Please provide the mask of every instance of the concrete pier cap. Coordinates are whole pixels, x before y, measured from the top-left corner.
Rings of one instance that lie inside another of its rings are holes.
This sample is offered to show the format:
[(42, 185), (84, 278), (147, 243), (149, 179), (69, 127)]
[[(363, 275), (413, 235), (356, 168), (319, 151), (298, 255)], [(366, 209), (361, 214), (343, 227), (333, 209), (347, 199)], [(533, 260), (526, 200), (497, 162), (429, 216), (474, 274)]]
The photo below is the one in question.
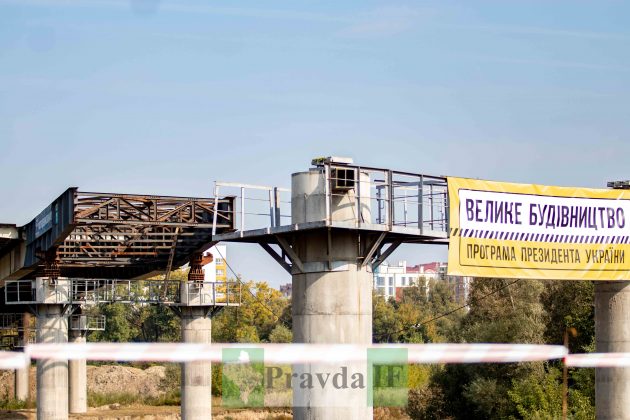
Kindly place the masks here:
[[(336, 166), (329, 175), (325, 166), (317, 166), (307, 171), (292, 173), (291, 196), (291, 216), (293, 224), (315, 222), (330, 219), (330, 221), (345, 222), (371, 221), (370, 201), (371, 187), (369, 173), (360, 170), (357, 178), (357, 170), (352, 167)], [(334, 158), (327, 158), (331, 161), (353, 162), (350, 158)]]

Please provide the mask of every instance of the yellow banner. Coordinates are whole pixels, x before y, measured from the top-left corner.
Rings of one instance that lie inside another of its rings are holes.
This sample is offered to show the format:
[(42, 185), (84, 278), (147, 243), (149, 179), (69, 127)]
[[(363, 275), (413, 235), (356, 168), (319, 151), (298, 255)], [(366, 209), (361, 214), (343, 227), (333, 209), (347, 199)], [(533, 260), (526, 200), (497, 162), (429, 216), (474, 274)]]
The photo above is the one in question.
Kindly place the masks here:
[(448, 265), (448, 275), (481, 277), (595, 280), (630, 280), (630, 219), (630, 190), (613, 190), (559, 187), (486, 181), (449, 177), (448, 184), (450, 207), (450, 235)]

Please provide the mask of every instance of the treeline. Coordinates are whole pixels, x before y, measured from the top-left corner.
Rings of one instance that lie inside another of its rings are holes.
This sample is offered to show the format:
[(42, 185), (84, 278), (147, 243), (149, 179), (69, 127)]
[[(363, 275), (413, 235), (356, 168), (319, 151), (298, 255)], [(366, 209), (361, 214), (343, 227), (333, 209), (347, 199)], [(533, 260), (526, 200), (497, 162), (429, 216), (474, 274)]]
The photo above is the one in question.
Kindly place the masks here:
[[(467, 309), (454, 303), (451, 286), (439, 281), (430, 283), (428, 296), (424, 288), (414, 286), (405, 289), (400, 301), (386, 300), (375, 294), (373, 301), (373, 342), (378, 343), (509, 343), (562, 344), (565, 331), (572, 329), (570, 348), (572, 352), (592, 352), (594, 344), (593, 286), (591, 282), (549, 281), (491, 279), (476, 279), (472, 284)], [(562, 366), (559, 361), (500, 364), (434, 365), (413, 365), (409, 367), (409, 402), (406, 414), (415, 419), (485, 419), (489, 418), (528, 419), (560, 418), (562, 401)], [(292, 342), (290, 301), (264, 282), (244, 282), (242, 289), (242, 306), (228, 307), (213, 317), (212, 342)], [(180, 323), (175, 313), (165, 306), (110, 304), (91, 309), (107, 316), (106, 331), (93, 333), (87, 338), (91, 341), (126, 342), (134, 341), (175, 342), (180, 341)], [(594, 419), (594, 369), (569, 369), (569, 417), (575, 419)], [(221, 370), (217, 367), (213, 373), (213, 394), (220, 394)], [(171, 277), (185, 279), (186, 273), (178, 270)]]
[[(451, 288), (443, 282), (433, 282), (428, 297), (417, 286), (406, 289), (400, 302), (374, 297), (374, 342), (397, 342), (426, 343), (430, 342), (562, 344), (565, 331), (569, 329), (575, 336), (571, 335), (570, 348), (572, 352), (589, 352), (594, 346), (593, 286), (591, 282), (513, 280), (497, 279), (476, 279), (471, 286), (468, 308), (460, 308), (451, 300)], [(501, 364), (476, 364), (428, 366), (411, 366), (409, 377), (410, 392), (407, 412), (413, 419), (552, 419), (562, 417), (562, 366), (560, 361)], [(569, 419), (594, 419), (594, 369), (569, 369)]]

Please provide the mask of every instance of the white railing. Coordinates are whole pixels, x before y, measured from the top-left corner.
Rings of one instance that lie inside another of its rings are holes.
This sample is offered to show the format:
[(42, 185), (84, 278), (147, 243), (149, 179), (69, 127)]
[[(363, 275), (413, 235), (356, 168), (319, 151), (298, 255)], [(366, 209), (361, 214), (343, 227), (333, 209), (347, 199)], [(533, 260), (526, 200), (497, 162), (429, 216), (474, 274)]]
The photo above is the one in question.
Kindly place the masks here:
[[(325, 222), (328, 226), (351, 227), (393, 231), (398, 230), (426, 236), (446, 237), (449, 224), (448, 216), (449, 208), (447, 178), (406, 172), (352, 165), (324, 162), (317, 166), (323, 172), (325, 208), (320, 216), (322, 220), (311, 220)], [(266, 229), (272, 232), (274, 228), (291, 225), (291, 211), (290, 190), (282, 188), (223, 182), (215, 182), (214, 197), (229, 195), (235, 197), (234, 211), (235, 229), (240, 232)], [(213, 235), (217, 232), (215, 215)]]
[(24, 314), (18, 313), (5, 313), (0, 315), (0, 330), (15, 330), (22, 329), (23, 319)]
[(419, 230), (421, 234), (435, 232), (446, 233), (448, 229), (448, 194), (446, 178), (377, 168), (327, 163), (322, 164), (326, 181), (327, 209), (327, 220), (334, 221), (338, 216), (332, 203), (344, 199), (353, 199), (355, 209), (361, 209), (352, 215), (356, 220), (357, 226), (368, 225), (379, 225), (393, 231), (395, 227), (412, 228)]
[(58, 279), (38, 278), (34, 280), (6, 280), (5, 285), (5, 303), (10, 304), (74, 304), (127, 303), (205, 306), (236, 306), (241, 304), (241, 283), (236, 281), (218, 282), (193, 282), (173, 280), (128, 280), (106, 279)]
[(106, 317), (103, 315), (89, 315), (77, 314), (71, 316), (70, 321), (70, 330), (83, 331), (104, 331), (105, 327)]
[(241, 302), (241, 286), (240, 282), (187, 282), (182, 284), (181, 292), (182, 296), (181, 305), (194, 306), (238, 306)]
[[(214, 196), (216, 202), (220, 196), (235, 196), (233, 212), (234, 225), (237, 230), (241, 231), (280, 226), (290, 224), (291, 218), (289, 189), (284, 188), (225, 182), (215, 182)], [(213, 235), (216, 235), (217, 215), (215, 212), (213, 224)]]

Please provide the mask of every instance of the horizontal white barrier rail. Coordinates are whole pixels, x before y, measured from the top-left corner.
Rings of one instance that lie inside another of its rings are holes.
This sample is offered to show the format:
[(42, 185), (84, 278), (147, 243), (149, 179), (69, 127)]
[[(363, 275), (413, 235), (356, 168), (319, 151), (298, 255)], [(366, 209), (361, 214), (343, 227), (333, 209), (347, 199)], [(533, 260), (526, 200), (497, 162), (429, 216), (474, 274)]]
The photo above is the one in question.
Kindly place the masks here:
[(564, 361), (567, 366), (572, 367), (588, 367), (592, 368), (605, 367), (630, 367), (630, 353), (589, 353), (587, 354), (575, 354), (567, 355)]
[(105, 361), (158, 361), (177, 362), (204, 361), (221, 362), (224, 349), (260, 349), (264, 351), (264, 361), (271, 364), (310, 363), (320, 362), (327, 363), (361, 361), (367, 360), (367, 349), (406, 349), (408, 363), (502, 363), (536, 361), (565, 358), (567, 352), (563, 346), (553, 345), (507, 344), (393, 344), (371, 345), (307, 344), (219, 344), (161, 343), (75, 343), (71, 344), (39, 344), (29, 345), (25, 350), (32, 359), (43, 359), (64, 360), (83, 359)]
[(178, 362), (201, 361), (221, 362), (225, 349), (259, 349), (264, 351), (264, 362), (271, 364), (312, 363), (330, 363), (363, 361), (367, 359), (367, 349), (406, 349), (408, 363), (428, 364), (505, 363), (563, 359), (565, 365), (572, 367), (596, 368), (605, 367), (630, 367), (630, 353), (604, 353), (568, 354), (563, 346), (554, 345), (504, 344), (381, 344), (369, 345), (305, 344), (235, 344), (141, 343), (69, 343), (67, 344), (32, 344), (27, 346), (25, 353), (19, 352), (0, 351), (0, 370), (10, 370), (22, 368), (28, 365), (31, 359), (70, 360), (82, 359), (104, 361), (147, 361)]
[(29, 364), (29, 360), (25, 353), (20, 352), (16, 352), (0, 351), (0, 370), (11, 370), (20, 369), (25, 367)]

